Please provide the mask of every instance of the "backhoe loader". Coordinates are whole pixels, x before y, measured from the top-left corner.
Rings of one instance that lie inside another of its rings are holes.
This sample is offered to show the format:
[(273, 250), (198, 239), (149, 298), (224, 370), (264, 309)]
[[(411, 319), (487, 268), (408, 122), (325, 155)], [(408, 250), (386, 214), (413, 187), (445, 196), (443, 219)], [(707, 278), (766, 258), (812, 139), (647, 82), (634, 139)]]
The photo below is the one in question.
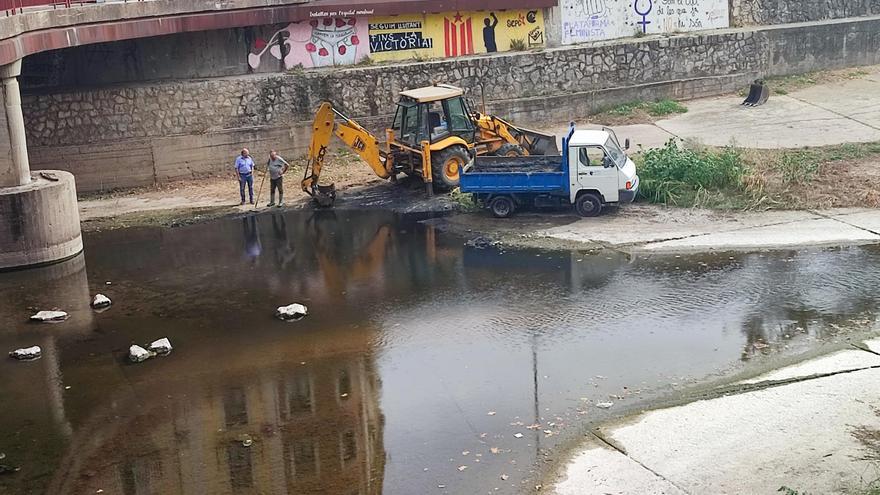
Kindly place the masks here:
[(462, 89), (447, 85), (437, 85), (401, 92), (392, 126), (387, 130), (384, 144), (373, 134), (338, 110), (329, 102), (322, 103), (316, 112), (306, 168), (301, 185), (304, 192), (312, 196), (320, 206), (331, 206), (335, 200), (336, 194), (334, 185), (320, 185), (319, 181), (332, 134), (334, 134), (364, 160), (378, 177), (395, 180), (400, 173), (423, 178), (428, 194), (433, 194), (435, 183), (438, 189), (448, 190), (457, 186), (461, 170), (477, 155), (490, 154), (505, 156), (523, 156), (531, 154), (558, 154), (555, 137), (515, 126), (499, 118), (475, 112), (464, 97)]

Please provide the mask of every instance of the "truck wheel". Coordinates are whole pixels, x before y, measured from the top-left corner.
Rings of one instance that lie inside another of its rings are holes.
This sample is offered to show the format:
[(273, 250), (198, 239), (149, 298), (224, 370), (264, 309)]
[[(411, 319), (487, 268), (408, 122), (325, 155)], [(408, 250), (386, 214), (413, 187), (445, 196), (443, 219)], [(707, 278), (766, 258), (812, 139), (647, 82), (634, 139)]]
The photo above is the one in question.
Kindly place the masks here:
[(513, 214), (515, 207), (513, 200), (507, 196), (498, 196), (491, 200), (489, 207), (492, 213), (496, 218), (506, 218)]
[(492, 155), (498, 156), (511, 157), (524, 156), (525, 154), (524, 149), (520, 145), (509, 143), (505, 143), (496, 150)]
[(596, 193), (585, 193), (577, 198), (575, 205), (575, 209), (580, 216), (587, 217), (596, 217), (602, 212), (602, 200)]
[(460, 174), (463, 169), (470, 161), (470, 157), (464, 147), (460, 146), (452, 146), (437, 153), (433, 153), (431, 158), (433, 182), (435, 187), (446, 190), (452, 189), (459, 186)]

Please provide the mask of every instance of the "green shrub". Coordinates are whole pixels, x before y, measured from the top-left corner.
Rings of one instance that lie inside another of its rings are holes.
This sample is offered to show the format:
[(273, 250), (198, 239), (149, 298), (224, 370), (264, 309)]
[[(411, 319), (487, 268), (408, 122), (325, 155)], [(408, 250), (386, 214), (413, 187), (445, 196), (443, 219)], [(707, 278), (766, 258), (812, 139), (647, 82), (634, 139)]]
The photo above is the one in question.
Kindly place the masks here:
[(473, 212), (478, 211), (483, 207), (473, 194), (460, 192), (462, 191), (457, 187), (449, 192), (449, 198), (458, 205), (459, 209), (464, 212)]
[(628, 116), (632, 115), (635, 111), (641, 108), (645, 103), (641, 101), (633, 101), (618, 105), (608, 111), (609, 114), (621, 116)]
[(527, 47), (524, 39), (510, 39), (510, 51), (526, 51)]
[(723, 193), (743, 190), (743, 179), (746, 170), (740, 151), (730, 147), (717, 151), (684, 147), (671, 140), (662, 147), (651, 149), (644, 153), (639, 171), (641, 181), (640, 194), (650, 202), (686, 206), (690, 206), (710, 202), (712, 193)]
[(664, 116), (679, 113), (687, 113), (687, 108), (683, 105), (675, 100), (667, 99), (662, 99), (654, 102), (645, 104), (645, 108), (648, 113), (653, 116)]
[(683, 113), (687, 112), (687, 108), (679, 102), (669, 99), (663, 99), (652, 102), (646, 102), (638, 100), (624, 103), (610, 109), (607, 113), (618, 116), (631, 116), (637, 111), (642, 110), (653, 116), (664, 116), (677, 113)]

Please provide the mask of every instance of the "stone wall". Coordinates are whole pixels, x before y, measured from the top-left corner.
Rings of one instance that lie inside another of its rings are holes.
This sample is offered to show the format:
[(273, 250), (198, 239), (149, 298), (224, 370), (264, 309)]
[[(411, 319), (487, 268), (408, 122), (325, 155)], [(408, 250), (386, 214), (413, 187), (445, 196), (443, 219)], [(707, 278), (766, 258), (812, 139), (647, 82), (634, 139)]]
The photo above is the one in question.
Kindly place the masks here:
[(880, 0), (731, 0), (731, 26), (756, 26), (815, 21), (873, 15), (880, 15)]
[(398, 91), (442, 80), (468, 88), (468, 95), (478, 101), (485, 97), (490, 111), (520, 122), (548, 121), (565, 122), (620, 102), (668, 96), (685, 99), (735, 91), (757, 76), (782, 75), (820, 69), (880, 63), (880, 19), (863, 19), (816, 24), (735, 30), (659, 38), (632, 39), (587, 46), (422, 63), (276, 74), (105, 88), (86, 91), (28, 95), (23, 101), (33, 168), (62, 168), (76, 173), (79, 191), (149, 184), (226, 170), (240, 145), (249, 145), (260, 157), (272, 146), (291, 156), (303, 152), (308, 145), (311, 114), (322, 99), (329, 99), (351, 116), (376, 129), (389, 121)]

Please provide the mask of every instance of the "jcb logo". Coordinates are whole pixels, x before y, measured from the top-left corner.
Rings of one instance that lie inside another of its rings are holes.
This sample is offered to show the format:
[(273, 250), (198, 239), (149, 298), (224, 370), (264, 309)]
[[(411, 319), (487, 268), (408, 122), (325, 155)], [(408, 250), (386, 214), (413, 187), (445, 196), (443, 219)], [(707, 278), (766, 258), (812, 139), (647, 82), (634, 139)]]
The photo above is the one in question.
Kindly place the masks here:
[(366, 146), (362, 140), (358, 135), (352, 144), (352, 147), (359, 151), (364, 151)]

